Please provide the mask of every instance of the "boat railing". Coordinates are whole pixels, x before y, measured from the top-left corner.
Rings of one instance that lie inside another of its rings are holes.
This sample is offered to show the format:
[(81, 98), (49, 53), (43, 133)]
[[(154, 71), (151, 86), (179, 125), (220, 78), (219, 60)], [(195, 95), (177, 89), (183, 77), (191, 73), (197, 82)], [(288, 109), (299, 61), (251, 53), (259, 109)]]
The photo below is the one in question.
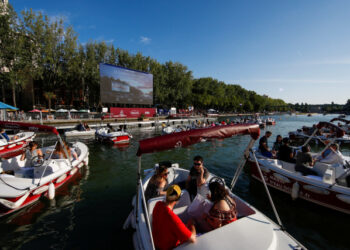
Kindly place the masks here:
[[(137, 190), (136, 209), (136, 223), (138, 223), (140, 218), (139, 217), (139, 200), (141, 197), (143, 207), (144, 214), (147, 226), (150, 239), (151, 240), (152, 250), (155, 250), (155, 248), (152, 233), (152, 229), (150, 223), (149, 215), (145, 197), (144, 190), (142, 183), (141, 175), (141, 171), (139, 171), (138, 172), (138, 178), (137, 176), (138, 181), (137, 182), (138, 186)], [(141, 157), (139, 157), (138, 160), (138, 169), (140, 170), (141, 168)], [(139, 196), (139, 192), (141, 192), (141, 196), (140, 198)]]
[(280, 227), (284, 232), (285, 230), (285, 229), (281, 221), (275, 206), (270, 193), (264, 177), (260, 168), (260, 165), (256, 157), (254, 150), (250, 149), (251, 154), (258, 170), (259, 174), (264, 186), (266, 192), (272, 208), (278, 223)]
[[(48, 166), (50, 165), (48, 164), (46, 164), (43, 172), (42, 173), (38, 183), (39, 186), (40, 184), (42, 179), (46, 171)], [(50, 160), (54, 152), (54, 151), (53, 149), (50, 153), (50, 154), (47, 160), (48, 161)], [(55, 149), (58, 142), (57, 140), (54, 146)]]

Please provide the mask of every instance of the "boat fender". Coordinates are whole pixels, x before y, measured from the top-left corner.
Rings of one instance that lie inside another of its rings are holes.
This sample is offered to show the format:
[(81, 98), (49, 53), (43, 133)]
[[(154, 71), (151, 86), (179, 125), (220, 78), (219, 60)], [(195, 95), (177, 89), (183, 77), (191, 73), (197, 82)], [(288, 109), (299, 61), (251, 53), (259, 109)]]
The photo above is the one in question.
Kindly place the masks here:
[(134, 210), (132, 210), (129, 215), (127, 219), (126, 220), (123, 225), (123, 229), (125, 230), (131, 227), (131, 228), (135, 229), (136, 227), (134, 212)]
[(131, 201), (133, 207), (137, 206), (136, 205), (136, 195), (134, 195), (132, 199), (132, 203)]
[(300, 186), (298, 182), (295, 182), (292, 187), (292, 189), (291, 196), (293, 200), (297, 199), (298, 198)]
[(8, 200), (0, 198), (0, 203), (9, 209), (16, 209), (20, 207), (24, 202), (26, 200), (30, 193), (30, 191), (27, 191), (22, 197), (15, 202), (12, 202)]
[(304, 185), (303, 188), (304, 189), (308, 191), (310, 191), (317, 194), (325, 195), (329, 195), (330, 193), (329, 191), (323, 188), (321, 188), (311, 185)]
[(40, 187), (33, 192), (33, 195), (37, 195), (47, 191), (48, 189), (48, 185), (47, 185)]
[(69, 173), (69, 175), (74, 175), (78, 170), (78, 168), (73, 168)]
[(289, 178), (286, 177), (280, 174), (276, 173), (274, 173), (273, 176), (281, 182), (284, 183), (290, 183), (290, 182)]
[(271, 172), (269, 171), (271, 170), (266, 167), (260, 164), (259, 163), (260, 168), (263, 172), (267, 173)]
[(55, 187), (53, 183), (52, 182), (49, 184), (48, 193), (48, 197), (50, 200), (54, 199), (55, 195)]
[(63, 175), (59, 177), (56, 181), (56, 183), (59, 183), (66, 179), (67, 175), (68, 174), (63, 174)]
[(342, 201), (348, 204), (350, 204), (350, 196), (349, 195), (337, 194), (336, 197)]

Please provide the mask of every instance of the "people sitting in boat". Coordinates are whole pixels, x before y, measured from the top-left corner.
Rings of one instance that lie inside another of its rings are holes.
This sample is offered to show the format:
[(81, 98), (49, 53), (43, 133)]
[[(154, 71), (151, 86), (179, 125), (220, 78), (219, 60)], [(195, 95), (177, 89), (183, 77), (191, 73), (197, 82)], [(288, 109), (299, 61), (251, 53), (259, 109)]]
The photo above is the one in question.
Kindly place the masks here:
[[(60, 142), (57, 142), (56, 146), (51, 158), (54, 159), (78, 159), (78, 157), (75, 151), (73, 152), (73, 156), (72, 154), (72, 151), (66, 142), (63, 142), (64, 145), (62, 146)], [(74, 153), (75, 152), (75, 155)]]
[(85, 131), (86, 130), (83, 123), (81, 122), (76, 126), (76, 130), (81, 131)]
[(344, 160), (343, 156), (339, 150), (339, 145), (336, 143), (332, 143), (329, 148), (324, 151), (318, 159), (321, 162), (329, 164), (334, 164), (338, 163), (342, 165), (344, 165)]
[(284, 137), (282, 141), (283, 142), (281, 147), (280, 147), (277, 156), (278, 154), (278, 159), (279, 159), (286, 162), (292, 163), (296, 163), (296, 161), (294, 158), (295, 154), (293, 149), (289, 146), (289, 143), (290, 141), (288, 137)]
[(203, 216), (211, 228), (212, 230), (220, 227), (230, 223), (237, 220), (237, 215), (236, 204), (234, 200), (230, 196), (224, 185), (217, 181), (213, 181), (209, 185), (210, 194), (208, 194), (208, 198), (213, 202), (213, 206), (209, 211), (207, 215)]
[(123, 131), (123, 125), (119, 125), (119, 129), (118, 127), (117, 131)]
[(109, 124), (111, 123), (107, 123), (108, 133), (116, 132), (114, 128)]
[(7, 140), (5, 141), (10, 141), (10, 139), (5, 130), (6, 129), (1, 129), (1, 133), (0, 131), (2, 137), (5, 139)]
[(273, 153), (271, 151), (268, 146), (268, 139), (272, 134), (272, 132), (267, 130), (264, 136), (260, 138), (259, 143), (259, 149), (262, 155), (266, 157), (271, 158), (273, 157)]
[(196, 196), (198, 191), (198, 189), (202, 188), (209, 176), (209, 171), (204, 167), (203, 162), (204, 162), (202, 157), (198, 155), (193, 158), (193, 166), (191, 167), (190, 172), (186, 181), (186, 188), (189, 192), (189, 193), (192, 198)]
[(277, 135), (276, 140), (274, 143), (272, 150), (276, 152), (277, 152), (278, 155), (279, 150), (282, 145), (282, 137), (281, 135)]
[(85, 122), (83, 124), (85, 131), (90, 131), (90, 129), (89, 125)]
[(152, 233), (156, 250), (157, 249), (172, 249), (185, 242), (196, 242), (196, 230), (191, 220), (185, 225), (177, 215), (173, 211), (174, 207), (181, 196), (181, 188), (177, 185), (173, 185), (168, 188), (166, 194), (166, 198), (165, 202), (161, 201), (157, 202), (153, 210), (152, 217)]
[(70, 145), (65, 141), (63, 141), (63, 142), (68, 153), (71, 160), (78, 160), (78, 155), (75, 150), (74, 147), (73, 147)]
[(315, 162), (310, 152), (310, 146), (308, 145), (306, 145), (302, 147), (302, 151), (297, 153), (296, 160), (295, 171), (300, 172), (305, 176), (306, 175), (313, 175), (317, 176), (318, 175), (316, 171), (312, 170), (313, 169), (309, 168), (313, 166)]
[(23, 161), (23, 160), (27, 160), (27, 162), (31, 164), (32, 163), (31, 161), (36, 158), (39, 162), (42, 158), (43, 160), (43, 154), (41, 150), (41, 149), (38, 148), (38, 143), (34, 141), (30, 141), (32, 142), (29, 142), (28, 147), (22, 154), (20, 160)]
[(175, 130), (175, 132), (179, 132), (183, 131), (181, 127), (179, 126), (181, 125), (178, 125)]
[(166, 188), (168, 183), (167, 178), (169, 173), (168, 168), (172, 166), (170, 162), (161, 162), (156, 170), (155, 174), (152, 176), (149, 182), (145, 191), (145, 196), (146, 200), (148, 200), (155, 197), (161, 196), (166, 194)]

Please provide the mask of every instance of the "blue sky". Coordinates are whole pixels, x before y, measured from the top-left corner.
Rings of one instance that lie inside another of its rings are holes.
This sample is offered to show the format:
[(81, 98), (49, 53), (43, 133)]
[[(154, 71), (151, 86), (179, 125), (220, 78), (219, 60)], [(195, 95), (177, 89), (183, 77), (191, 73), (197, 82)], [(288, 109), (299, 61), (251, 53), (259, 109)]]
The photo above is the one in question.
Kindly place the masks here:
[(64, 17), (67, 24), (71, 25), (79, 35), (79, 42), (84, 43), (91, 41), (105, 41), (133, 53), (140, 52), (163, 63), (169, 60), (180, 62), (188, 67), (196, 78), (209, 76), (228, 83), (238, 84), (247, 89), (292, 103), (303, 102), (314, 104), (335, 102), (341, 104), (350, 99), (350, 1), (346, 0), (212, 0), (178, 0), (174, 1), (164, 0), (95, 1), (87, 0), (61, 1), (27, 0), (10, 1), (17, 12), (31, 8), (36, 11), (41, 11), (53, 18)]

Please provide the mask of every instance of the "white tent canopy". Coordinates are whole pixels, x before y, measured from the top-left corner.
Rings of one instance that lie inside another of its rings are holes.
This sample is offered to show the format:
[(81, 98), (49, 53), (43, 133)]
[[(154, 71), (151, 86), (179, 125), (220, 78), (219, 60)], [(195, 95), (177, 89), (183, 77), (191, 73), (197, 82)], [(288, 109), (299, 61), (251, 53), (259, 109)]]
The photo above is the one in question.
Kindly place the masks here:
[(68, 112), (68, 110), (64, 109), (60, 109), (55, 112)]

